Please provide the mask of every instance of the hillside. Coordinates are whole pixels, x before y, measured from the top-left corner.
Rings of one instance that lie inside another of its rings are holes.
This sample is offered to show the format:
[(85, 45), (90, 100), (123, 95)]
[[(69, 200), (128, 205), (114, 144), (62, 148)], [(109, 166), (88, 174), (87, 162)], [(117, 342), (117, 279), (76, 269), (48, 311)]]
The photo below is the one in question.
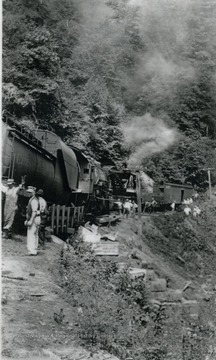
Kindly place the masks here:
[[(116, 1), (75, 0), (51, 1), (34, 0), (17, 1), (8, 0), (3, 3), (3, 114), (34, 129), (41, 127), (53, 130), (67, 142), (78, 146), (105, 164), (121, 164), (129, 159), (129, 166), (143, 166), (148, 174), (155, 180), (165, 179), (170, 181), (191, 183), (202, 189), (208, 186), (205, 167), (214, 168), (216, 159), (215, 124), (216, 99), (215, 94), (215, 33), (216, 27), (215, 23), (216, 5), (214, 1), (194, 0), (187, 1), (142, 2), (138, 0)], [(215, 182), (215, 171), (212, 171), (212, 181)]]
[[(216, 314), (215, 302), (216, 296), (215, 242), (215, 199), (211, 203), (200, 201), (201, 215), (197, 218), (183, 216), (181, 212), (143, 216), (143, 235), (141, 243), (137, 235), (137, 219), (123, 219), (110, 229), (100, 228), (101, 233), (112, 230), (118, 232), (119, 256), (95, 256), (88, 246), (84, 245), (79, 236), (71, 237), (65, 245), (60, 239), (52, 238), (56, 242), (47, 243), (45, 251), (40, 250), (37, 258), (25, 257), (25, 237), (19, 236), (4, 240), (2, 245), (3, 255), (2, 273), (3, 279), (2, 304), (3, 322), (3, 342), (2, 353), (3, 359), (45, 359), (49, 358), (70, 360), (87, 359), (91, 358), (97, 360), (129, 358), (135, 360), (194, 360), (215, 360)], [(208, 230), (208, 239), (204, 231), (206, 225)]]
[[(197, 204), (201, 210), (200, 216), (185, 215), (183, 211), (149, 214), (142, 214), (142, 239), (137, 236), (138, 218), (122, 219), (115, 227), (98, 231), (105, 232), (114, 231), (118, 234), (116, 243), (103, 242), (109, 246), (119, 245), (119, 256), (97, 256), (93, 250), (85, 244), (78, 233), (68, 238), (66, 244), (59, 239), (50, 243), (35, 257), (25, 257), (26, 236), (12, 235), (12, 239), (3, 239), (2, 291), (3, 337), (2, 355), (4, 359), (109, 360), (216, 360), (216, 267), (215, 263), (216, 247), (216, 195), (216, 50), (216, 2), (212, 0), (35, 0), (4, 0), (3, 5), (3, 45), (2, 112), (5, 119), (12, 119), (34, 131), (41, 128), (53, 131), (68, 145), (72, 144), (103, 164), (142, 170), (156, 182), (163, 181), (192, 184), (199, 194)], [(210, 167), (213, 196), (211, 200), (206, 192), (210, 184), (207, 173)]]

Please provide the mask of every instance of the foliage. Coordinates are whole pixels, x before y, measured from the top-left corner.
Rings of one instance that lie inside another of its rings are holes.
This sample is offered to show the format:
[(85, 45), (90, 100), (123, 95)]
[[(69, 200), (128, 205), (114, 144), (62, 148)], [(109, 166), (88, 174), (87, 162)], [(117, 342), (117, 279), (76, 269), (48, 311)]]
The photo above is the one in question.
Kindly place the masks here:
[[(89, 247), (79, 242), (79, 244), (73, 241), (75, 248), (69, 248), (61, 253), (59, 268), (61, 276), (61, 283), (66, 292), (68, 300), (74, 308), (72, 321), (76, 324), (75, 331), (79, 338), (89, 346), (96, 346), (107, 351), (123, 358), (131, 356), (135, 359), (153, 359), (150, 354), (148, 342), (152, 340), (152, 333), (155, 337), (155, 344), (157, 341), (157, 337), (161, 336), (160, 330), (163, 326), (162, 313), (162, 309), (156, 309), (150, 304), (147, 290), (143, 279), (138, 279), (132, 280), (129, 276), (127, 270), (123, 271), (119, 271), (116, 263), (106, 260), (100, 261), (91, 251)], [(164, 347), (158, 345), (158, 350), (155, 350), (155, 359), (164, 359), (162, 355), (165, 351)]]
[(216, 134), (215, 91), (216, 82), (215, 71), (215, 22), (216, 6), (214, 1), (192, 0), (186, 4), (173, 1), (159, 2), (128, 0), (93, 2), (94, 11), (87, 0), (80, 3), (74, 0), (53, 1), (31, 0), (6, 0), (3, 5), (3, 105), (4, 115), (12, 117), (22, 123), (30, 123), (32, 128), (41, 127), (53, 130), (69, 144), (72, 143), (96, 158), (104, 164), (122, 164), (131, 150), (126, 147), (121, 129), (125, 122), (149, 113), (158, 119), (164, 119), (168, 125), (177, 129), (180, 136), (175, 145), (166, 151), (146, 158), (144, 153), (141, 165), (154, 180), (164, 179), (177, 182), (189, 182), (204, 190), (207, 184), (203, 169), (215, 163), (215, 138)]
[[(216, 230), (214, 221), (215, 213), (215, 196), (210, 203), (209, 199), (205, 201), (202, 199), (191, 206), (192, 210), (194, 205), (198, 205), (201, 210), (201, 214), (197, 218), (193, 216), (192, 211), (190, 215), (186, 216), (183, 211), (178, 211), (170, 216), (166, 216), (155, 217), (153, 220), (153, 226), (150, 228), (144, 226), (143, 229), (147, 244), (157, 252), (163, 253), (167, 261), (173, 266), (173, 262), (177, 266), (183, 266), (182, 269), (193, 276), (206, 275), (211, 273), (215, 273), (215, 263), (214, 259), (215, 255), (215, 230)], [(185, 262), (181, 263), (178, 257)]]

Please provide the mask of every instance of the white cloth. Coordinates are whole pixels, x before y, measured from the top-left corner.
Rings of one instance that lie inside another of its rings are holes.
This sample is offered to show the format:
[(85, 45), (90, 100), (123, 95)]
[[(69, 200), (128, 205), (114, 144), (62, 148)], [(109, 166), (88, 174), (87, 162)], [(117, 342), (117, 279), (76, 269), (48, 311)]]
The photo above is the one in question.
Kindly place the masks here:
[[(31, 226), (28, 227), (27, 232), (27, 245), (28, 253), (34, 255), (38, 254), (37, 253), (38, 245), (38, 233), (40, 222), (40, 217), (38, 214), (34, 219)], [(32, 211), (32, 214), (34, 214), (38, 212), (38, 199), (34, 197), (29, 200), (30, 202), (31, 207)]]

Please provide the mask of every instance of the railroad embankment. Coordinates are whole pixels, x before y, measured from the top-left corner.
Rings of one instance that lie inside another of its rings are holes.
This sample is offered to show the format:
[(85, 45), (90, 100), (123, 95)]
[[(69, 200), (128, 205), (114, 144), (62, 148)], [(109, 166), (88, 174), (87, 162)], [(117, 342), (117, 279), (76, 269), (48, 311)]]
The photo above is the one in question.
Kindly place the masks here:
[[(143, 238), (139, 239), (137, 233), (137, 219), (123, 219), (116, 225), (108, 229), (104, 228), (98, 229), (101, 234), (108, 232), (117, 235), (111, 240), (103, 240), (97, 252), (90, 244), (82, 243), (80, 233), (70, 238), (66, 244), (61, 241), (48, 243), (45, 251), (41, 251), (37, 257), (25, 257), (25, 237), (17, 237), (3, 241), (3, 285), (2, 302), (3, 324), (3, 358), (43, 359), (48, 358), (74, 360), (91, 358), (96, 359), (118, 359), (175, 360), (212, 360), (216, 358), (216, 282), (215, 257), (216, 245), (215, 240), (216, 228), (215, 221), (216, 209), (215, 198), (211, 201), (198, 201), (201, 213), (197, 218), (192, 215), (187, 216), (182, 212), (146, 215), (142, 217), (143, 227)], [(106, 254), (107, 249), (115, 249), (112, 256)]]

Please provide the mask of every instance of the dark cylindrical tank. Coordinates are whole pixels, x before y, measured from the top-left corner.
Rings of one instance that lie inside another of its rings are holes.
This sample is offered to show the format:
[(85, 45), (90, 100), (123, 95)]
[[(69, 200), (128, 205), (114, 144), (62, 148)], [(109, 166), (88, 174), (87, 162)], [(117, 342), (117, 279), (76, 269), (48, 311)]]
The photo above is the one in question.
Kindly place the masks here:
[[(70, 203), (71, 194), (73, 189), (68, 185), (67, 172), (65, 169), (64, 160), (57, 150), (55, 155), (51, 154), (41, 146), (43, 144), (34, 143), (24, 136), (19, 132), (3, 123), (2, 128), (3, 145), (2, 154), (2, 174), (3, 178), (9, 176), (14, 178), (15, 182), (19, 183), (21, 180), (21, 176), (26, 175), (26, 184), (27, 186), (31, 185), (44, 190), (46, 201), (58, 204), (66, 204)], [(74, 171), (69, 176), (73, 179), (69, 182), (75, 185), (78, 181), (78, 167), (75, 154), (73, 152), (72, 161)]]

